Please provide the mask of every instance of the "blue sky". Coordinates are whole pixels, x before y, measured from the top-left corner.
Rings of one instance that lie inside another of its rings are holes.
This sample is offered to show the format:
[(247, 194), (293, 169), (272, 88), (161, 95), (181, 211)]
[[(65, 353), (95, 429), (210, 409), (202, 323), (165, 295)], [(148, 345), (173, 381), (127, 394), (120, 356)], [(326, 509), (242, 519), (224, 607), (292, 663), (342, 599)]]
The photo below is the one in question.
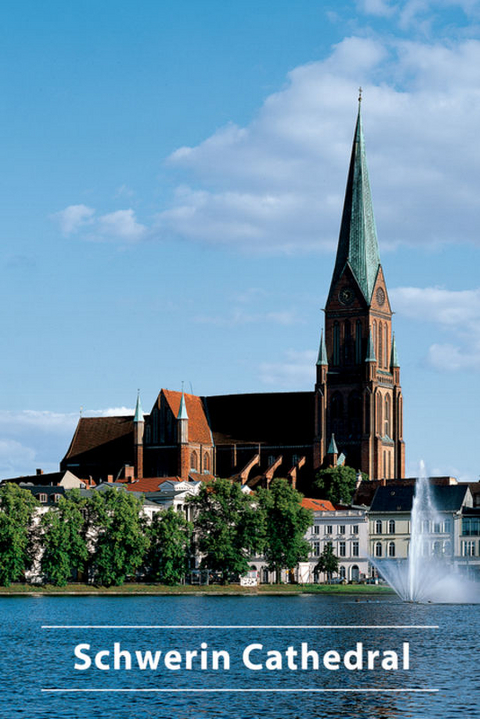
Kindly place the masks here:
[(431, 474), (452, 474), (463, 480), (479, 478), (478, 429), (480, 350), (479, 214), (480, 180), (480, 2), (476, 0), (359, 0), (355, 2), (178, 0), (174, 2), (18, 2), (5, 5), (0, 29), (2, 117), (1, 151), (2, 331), (0, 430), (0, 477), (55, 469), (66, 450), (79, 415), (114, 413), (133, 406), (138, 387), (147, 412), (161, 387), (185, 388), (199, 394), (312, 389), (314, 364), (333, 264), (357, 105), (357, 88), (362, 85), (364, 130), (381, 255), (393, 308), (404, 390), (408, 474), (415, 474), (422, 458)]

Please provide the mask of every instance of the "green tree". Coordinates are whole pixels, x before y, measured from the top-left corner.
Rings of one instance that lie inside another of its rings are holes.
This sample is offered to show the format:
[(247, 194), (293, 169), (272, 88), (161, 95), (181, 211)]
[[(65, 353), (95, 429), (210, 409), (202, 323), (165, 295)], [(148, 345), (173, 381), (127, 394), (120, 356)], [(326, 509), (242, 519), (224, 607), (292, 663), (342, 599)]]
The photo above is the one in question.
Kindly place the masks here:
[(41, 561), (42, 571), (47, 581), (57, 586), (65, 586), (70, 579), (74, 570), (83, 570), (88, 556), (88, 551), (84, 531), (85, 522), (83, 512), (87, 501), (81, 496), (78, 489), (73, 489), (64, 497), (60, 498), (58, 504), (43, 515), (41, 522), (43, 533), (41, 541), (44, 549)]
[(191, 523), (187, 522), (183, 515), (175, 511), (171, 507), (165, 511), (156, 512), (147, 528), (147, 533), (150, 543), (146, 561), (150, 577), (155, 581), (159, 581), (169, 585), (181, 583), (184, 579), (188, 567), (189, 553), (193, 528)]
[(222, 581), (227, 583), (249, 571), (249, 557), (262, 550), (263, 534), (262, 513), (256, 510), (250, 497), (243, 493), (240, 484), (224, 479), (217, 479), (207, 485), (202, 485), (198, 495), (189, 500), (195, 510), (194, 526), (198, 536), (198, 547), (203, 556), (201, 566), (222, 573)]
[[(330, 501), (334, 504), (338, 504), (343, 503), (348, 505), (351, 501), (355, 490), (357, 478), (356, 470), (351, 467), (345, 466), (339, 466), (320, 470), (316, 475), (314, 483), (314, 493), (319, 497)], [(361, 476), (366, 478), (366, 474)]]
[(90, 566), (94, 581), (99, 584), (106, 586), (123, 584), (128, 575), (132, 575), (143, 562), (149, 543), (141, 516), (142, 501), (126, 490), (109, 489), (101, 492), (93, 492), (87, 503), (89, 534), (96, 536), (94, 549), (90, 562)]
[(39, 504), (30, 491), (24, 489), (13, 483), (6, 483), (0, 490), (0, 584), (7, 587), (13, 582), (22, 579), (26, 570), (31, 566), (34, 552), (33, 541), (34, 535), (32, 531), (34, 519), (34, 511)]
[(282, 568), (293, 570), (299, 562), (307, 559), (310, 551), (310, 544), (303, 538), (308, 528), (313, 522), (313, 513), (300, 505), (304, 496), (290, 486), (286, 479), (275, 479), (271, 484), (270, 489), (261, 489), (258, 493), (259, 505), (265, 516), (265, 530), (266, 534), (264, 555), (270, 569), (276, 572), (276, 583), (280, 582)]
[(321, 555), (320, 556), (314, 571), (326, 573), (329, 581), (331, 580), (332, 575), (338, 571), (338, 564), (339, 564), (337, 556), (334, 554), (333, 549), (331, 543), (327, 543)]

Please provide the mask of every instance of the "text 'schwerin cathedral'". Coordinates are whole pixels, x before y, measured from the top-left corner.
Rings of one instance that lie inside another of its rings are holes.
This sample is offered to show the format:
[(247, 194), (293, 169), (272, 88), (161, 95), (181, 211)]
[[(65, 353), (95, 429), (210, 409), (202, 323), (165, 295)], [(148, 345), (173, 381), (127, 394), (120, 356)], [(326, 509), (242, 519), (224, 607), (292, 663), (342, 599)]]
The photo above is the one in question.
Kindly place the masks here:
[(80, 478), (137, 480), (140, 491), (159, 478), (199, 479), (207, 475), (233, 477), (252, 486), (269, 483), (274, 476), (286, 477), (303, 489), (308, 487), (318, 469), (344, 462), (374, 479), (404, 477), (405, 453), (402, 432), (403, 403), (396, 345), (392, 329), (392, 312), (380, 259), (371, 197), (359, 103), (335, 265), (325, 307), (325, 329), (321, 333), (314, 391), (242, 394), (203, 397), (165, 389), (161, 390), (149, 414), (144, 416), (138, 397), (135, 416), (81, 418), (61, 467), (70, 470)]

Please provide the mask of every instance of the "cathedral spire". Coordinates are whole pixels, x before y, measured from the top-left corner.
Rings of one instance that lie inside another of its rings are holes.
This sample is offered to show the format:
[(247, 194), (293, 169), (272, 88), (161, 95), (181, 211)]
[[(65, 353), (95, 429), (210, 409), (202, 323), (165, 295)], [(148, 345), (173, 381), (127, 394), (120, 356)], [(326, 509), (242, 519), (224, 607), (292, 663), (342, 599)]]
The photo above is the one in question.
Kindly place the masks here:
[(317, 361), (317, 366), (328, 366), (328, 361), (325, 344), (323, 332), (322, 330)]
[(375, 282), (380, 265), (378, 246), (365, 151), (361, 114), (361, 92), (360, 90), (358, 112), (347, 183), (336, 260), (331, 285), (330, 294), (348, 264), (366, 301), (370, 305)]

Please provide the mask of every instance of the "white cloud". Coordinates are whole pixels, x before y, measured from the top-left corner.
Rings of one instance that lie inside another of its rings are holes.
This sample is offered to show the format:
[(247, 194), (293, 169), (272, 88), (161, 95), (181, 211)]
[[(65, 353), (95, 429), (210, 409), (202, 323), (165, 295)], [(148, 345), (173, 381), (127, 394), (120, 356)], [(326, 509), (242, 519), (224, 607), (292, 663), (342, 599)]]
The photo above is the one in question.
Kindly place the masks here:
[(315, 370), (316, 352), (309, 350), (301, 351), (289, 350), (284, 353), (284, 361), (279, 363), (262, 363), (259, 367), (259, 378), (264, 384), (286, 389), (311, 389), (315, 380)]
[(241, 325), (260, 323), (267, 323), (277, 324), (285, 326), (296, 324), (303, 324), (304, 320), (298, 316), (296, 312), (292, 310), (276, 311), (277, 312), (250, 313), (246, 312), (242, 309), (235, 309), (230, 314), (224, 315), (200, 315), (195, 318), (195, 321), (202, 324), (208, 324), (220, 326), (235, 327)]
[(96, 217), (94, 209), (83, 205), (72, 205), (50, 216), (59, 225), (62, 232), (65, 236), (81, 233), (83, 238), (92, 241), (118, 241), (128, 243), (136, 242), (144, 238), (147, 232), (146, 226), (138, 222), (133, 209), (119, 210)]
[(332, 250), (337, 240), (355, 116), (355, 100), (359, 83), (364, 87), (363, 114), (375, 210), (382, 246), (424, 243), (434, 245), (458, 241), (479, 242), (477, 214), (479, 151), (476, 119), (480, 113), (480, 42), (471, 40), (456, 44), (438, 44), (350, 37), (338, 44), (327, 59), (298, 67), (289, 74), (285, 88), (268, 97), (254, 120), (244, 128), (229, 123), (197, 146), (180, 148), (169, 157), (168, 164), (190, 176), (191, 184), (178, 187), (171, 206), (158, 214), (156, 230), (160, 236), (177, 236), (191, 240), (258, 251)]
[(395, 12), (396, 8), (389, 0), (360, 0), (357, 4), (360, 11), (364, 12), (364, 13), (382, 17), (390, 17)]
[[(460, 370), (480, 370), (480, 289), (456, 291), (435, 287), (423, 288), (405, 287), (393, 289), (390, 293), (396, 312), (413, 320), (433, 323), (448, 336), (448, 341), (433, 344), (428, 348), (427, 360), (430, 366), (437, 370), (453, 371)], [(423, 308), (420, 315), (418, 307)]]
[(20, 474), (26, 474), (25, 470), (25, 466), (33, 466), (35, 460), (36, 454), (35, 450), (13, 439), (6, 439), (0, 438), (0, 476), (5, 478), (16, 476)]
[(101, 216), (98, 221), (98, 230), (102, 238), (117, 240), (122, 240), (128, 242), (135, 242), (143, 238), (146, 232), (146, 227), (136, 220), (134, 209), (120, 210)]
[(83, 204), (79, 204), (77, 205), (71, 205), (63, 210), (52, 215), (52, 218), (59, 224), (61, 232), (66, 236), (77, 232), (83, 227), (92, 223), (95, 210)]

